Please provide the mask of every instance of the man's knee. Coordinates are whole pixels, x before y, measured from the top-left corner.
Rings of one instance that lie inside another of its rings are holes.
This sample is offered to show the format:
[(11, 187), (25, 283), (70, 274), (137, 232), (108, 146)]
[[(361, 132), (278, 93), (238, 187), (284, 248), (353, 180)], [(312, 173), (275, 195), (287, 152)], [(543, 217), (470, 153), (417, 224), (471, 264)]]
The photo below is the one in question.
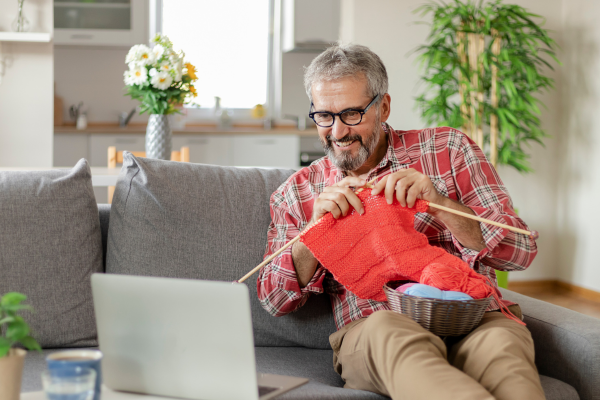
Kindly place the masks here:
[[(530, 364), (534, 362), (534, 349), (533, 340), (529, 331), (527, 328), (510, 321), (508, 324), (504, 323), (492, 325), (478, 331), (477, 330), (467, 337), (465, 342), (462, 345), (462, 350), (458, 349), (464, 356), (479, 358), (490, 361), (498, 357), (502, 358), (511, 355), (527, 360)], [(451, 362), (457, 354), (454, 348), (450, 355)]]
[(363, 346), (367, 351), (378, 348), (391, 346), (393, 349), (401, 351), (401, 349), (421, 341), (433, 344), (445, 353), (445, 347), (441, 339), (425, 329), (408, 316), (391, 311), (385, 310), (380, 310), (369, 316), (363, 324), (361, 335)]
[(379, 310), (368, 316), (363, 325), (363, 335), (367, 335), (369, 336), (389, 330), (405, 329), (414, 330), (422, 329), (419, 324), (406, 315), (387, 310)]

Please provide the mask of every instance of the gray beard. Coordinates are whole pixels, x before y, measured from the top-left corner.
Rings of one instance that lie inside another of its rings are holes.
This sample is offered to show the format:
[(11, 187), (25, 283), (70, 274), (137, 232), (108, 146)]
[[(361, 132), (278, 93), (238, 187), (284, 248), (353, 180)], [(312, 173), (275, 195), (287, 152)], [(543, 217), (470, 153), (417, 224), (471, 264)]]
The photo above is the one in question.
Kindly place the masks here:
[(331, 136), (327, 136), (325, 141), (321, 140), (325, 153), (337, 169), (343, 171), (353, 171), (359, 169), (368, 159), (374, 152), (380, 139), (381, 133), (381, 125), (379, 115), (377, 115), (375, 127), (371, 135), (364, 142), (360, 136), (349, 136), (343, 139), (358, 140), (361, 146), (357, 155), (354, 158), (349, 151), (342, 151), (338, 154), (335, 153), (332, 141)]

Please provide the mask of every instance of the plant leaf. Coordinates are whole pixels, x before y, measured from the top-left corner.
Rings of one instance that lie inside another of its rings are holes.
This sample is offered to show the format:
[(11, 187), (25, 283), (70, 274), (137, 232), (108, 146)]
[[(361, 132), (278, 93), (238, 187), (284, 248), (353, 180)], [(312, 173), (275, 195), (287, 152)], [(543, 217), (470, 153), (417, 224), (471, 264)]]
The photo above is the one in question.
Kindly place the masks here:
[(8, 339), (14, 342), (19, 341), (28, 335), (30, 331), (29, 327), (22, 317), (17, 316), (14, 321), (8, 324), (5, 335)]
[(12, 345), (12, 342), (5, 338), (0, 336), (0, 358), (6, 356), (8, 353)]
[(20, 304), (23, 301), (27, 299), (27, 296), (21, 293), (15, 292), (9, 292), (2, 296), (0, 303), (1, 306), (12, 306)]
[(27, 336), (21, 339), (20, 338), (20, 343), (24, 345), (28, 350), (35, 350), (41, 352), (42, 349), (38, 342), (32, 337), (31, 336)]

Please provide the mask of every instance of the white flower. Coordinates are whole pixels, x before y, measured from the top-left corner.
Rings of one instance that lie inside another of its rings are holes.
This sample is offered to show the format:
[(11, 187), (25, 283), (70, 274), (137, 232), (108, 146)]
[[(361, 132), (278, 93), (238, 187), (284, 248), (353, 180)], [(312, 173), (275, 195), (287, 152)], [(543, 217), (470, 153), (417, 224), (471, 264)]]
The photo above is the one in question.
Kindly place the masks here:
[(175, 76), (174, 78), (175, 82), (177, 82), (181, 81), (183, 73), (183, 64), (181, 60), (178, 60), (175, 64), (173, 68), (174, 72), (175, 72)]
[(128, 85), (144, 85), (147, 81), (147, 71), (146, 67), (142, 66), (135, 66), (125, 73), (125, 83)]
[(137, 66), (135, 67), (130, 69), (129, 72), (129, 78), (131, 82), (135, 85), (142, 85), (148, 81), (148, 71), (145, 67), (141, 66)]
[(171, 76), (168, 72), (158, 72), (158, 73), (154, 75), (151, 79), (151, 85), (160, 90), (164, 90), (170, 87), (171, 83), (173, 82), (173, 78)]
[(152, 52), (154, 54), (154, 58), (155, 60), (159, 60), (163, 55), (165, 51), (165, 49), (162, 45), (158, 44), (153, 47)]
[(162, 72), (169, 72), (172, 68), (172, 66), (169, 61), (162, 61), (159, 66), (159, 70)]
[(153, 53), (150, 48), (144, 45), (136, 45), (131, 48), (126, 57), (125, 62), (130, 65), (132, 64), (144, 66), (152, 63), (156, 60)]
[(158, 72), (156, 68), (151, 68), (149, 72), (149, 76), (152, 77), (154, 77)]

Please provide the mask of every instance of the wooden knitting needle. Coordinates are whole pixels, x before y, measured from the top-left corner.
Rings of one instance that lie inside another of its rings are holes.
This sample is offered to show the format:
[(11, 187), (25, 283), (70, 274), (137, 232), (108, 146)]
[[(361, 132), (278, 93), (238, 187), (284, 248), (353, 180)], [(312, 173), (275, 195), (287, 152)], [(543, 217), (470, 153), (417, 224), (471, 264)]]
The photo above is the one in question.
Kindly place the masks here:
[[(276, 257), (296, 242), (302, 237), (302, 233), (301, 233), (293, 239), (266, 259), (261, 263), (245, 275), (239, 280), (238, 279), (237, 284), (243, 282), (263, 267), (269, 263)], [(360, 193), (362, 191), (366, 188), (372, 188), (374, 183), (377, 178), (375, 178), (370, 181), (363, 187), (356, 190), (356, 193)], [(236, 281), (232, 282), (236, 283)]]
[(518, 228), (512, 226), (487, 219), (471, 214), (467, 213), (443, 206), (433, 203), (428, 203), (429, 207), (439, 209), (457, 215), (488, 224), (496, 226), (507, 229), (514, 232), (523, 234), (528, 236), (535, 240), (539, 238), (539, 233), (536, 231), (529, 231)]
[[(457, 215), (488, 224), (500, 227), (508, 230), (526, 235), (535, 240), (539, 238), (539, 233), (536, 231), (528, 231), (508, 225), (500, 223), (450, 208), (433, 203), (428, 202), (429, 207), (439, 209)], [(253, 269), (245, 275), (239, 280), (232, 283), (242, 283), (256, 272), (269, 263), (276, 257), (296, 242), (302, 237), (302, 233), (301, 233), (274, 253)], [(377, 178), (370, 181), (363, 187), (356, 190), (355, 193), (360, 193), (365, 189), (374, 187), (373, 184)]]

